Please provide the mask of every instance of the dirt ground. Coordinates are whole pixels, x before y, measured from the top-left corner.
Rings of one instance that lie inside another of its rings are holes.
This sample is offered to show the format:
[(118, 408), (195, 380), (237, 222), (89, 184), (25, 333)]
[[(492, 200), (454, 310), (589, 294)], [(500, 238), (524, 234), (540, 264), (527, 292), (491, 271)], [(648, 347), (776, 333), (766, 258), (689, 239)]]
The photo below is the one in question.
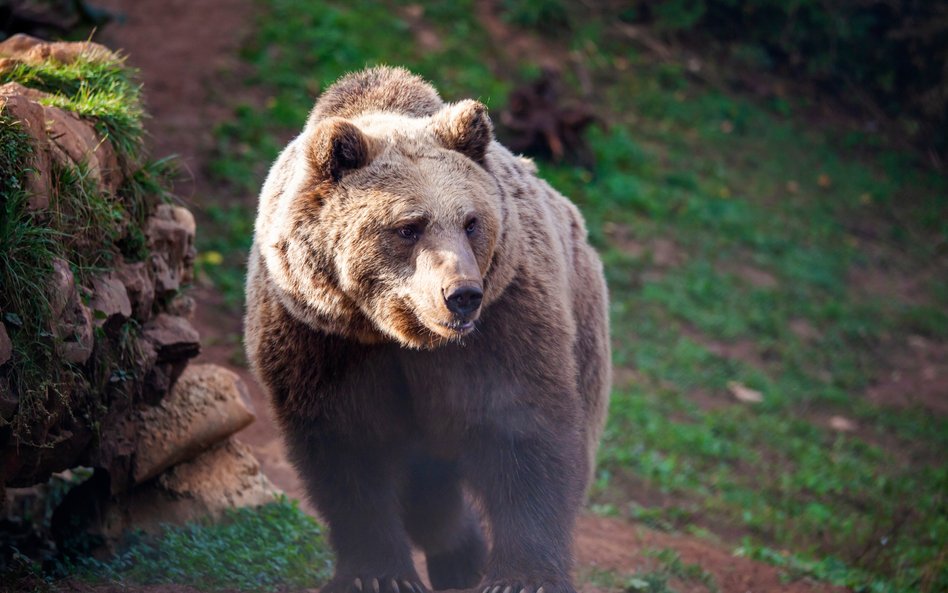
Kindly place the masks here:
[[(213, 143), (212, 129), (229, 116), (237, 97), (248, 92), (239, 87), (240, 64), (236, 52), (254, 22), (252, 0), (98, 0), (96, 4), (120, 14), (122, 21), (105, 26), (94, 39), (127, 54), (129, 63), (141, 70), (146, 107), (152, 117), (147, 122), (153, 155), (178, 154), (190, 177), (176, 188), (200, 220), (202, 208), (214, 200), (248, 200), (250, 196), (227, 196), (209, 182), (205, 170)], [(648, 567), (644, 550), (668, 548), (678, 551), (683, 562), (698, 564), (714, 576), (722, 592), (793, 592), (841, 590), (825, 585), (806, 582), (783, 583), (775, 567), (733, 556), (729, 546), (694, 537), (663, 533), (618, 520), (588, 515), (581, 517), (577, 532), (577, 557), (580, 572), (595, 567), (629, 573)], [(195, 324), (202, 336), (203, 351), (197, 362), (213, 362), (230, 368), (244, 379), (252, 396), (258, 420), (239, 435), (251, 447), (271, 480), (293, 498), (300, 498), (306, 511), (313, 512), (303, 497), (300, 481), (289, 464), (264, 396), (247, 369), (240, 365), (241, 315), (229, 311), (210, 287), (198, 286), (192, 293), (198, 302)], [(144, 593), (194, 593), (190, 586), (121, 588)], [(109, 591), (115, 588), (74, 584), (66, 587), (81, 591)], [(677, 585), (681, 591), (704, 591), (704, 587), (682, 583)]]

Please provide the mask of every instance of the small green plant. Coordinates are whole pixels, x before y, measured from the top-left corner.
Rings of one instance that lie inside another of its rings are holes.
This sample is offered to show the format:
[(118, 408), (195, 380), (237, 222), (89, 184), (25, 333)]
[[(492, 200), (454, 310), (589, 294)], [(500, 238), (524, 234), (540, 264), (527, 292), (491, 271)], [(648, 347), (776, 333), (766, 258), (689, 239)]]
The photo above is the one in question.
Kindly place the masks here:
[(581, 582), (589, 584), (598, 589), (616, 593), (678, 593), (671, 584), (673, 580), (687, 584), (696, 584), (709, 593), (717, 593), (718, 589), (714, 577), (697, 565), (683, 563), (677, 553), (672, 550), (653, 551), (648, 550), (646, 556), (659, 558), (659, 566), (646, 570), (639, 570), (631, 574), (597, 568), (592, 568), (580, 573), (579, 578)]
[(704, 586), (708, 593), (718, 593), (719, 589), (713, 575), (703, 569), (700, 565), (683, 562), (679, 554), (675, 550), (669, 549), (663, 549), (652, 553), (659, 561), (663, 570), (680, 579), (691, 582), (699, 583)]
[(613, 593), (678, 593), (670, 586), (669, 581), (673, 575), (660, 569), (656, 570), (638, 571), (632, 574), (625, 574), (612, 570), (606, 570), (598, 568), (593, 568), (579, 575), (581, 582), (587, 583), (600, 590), (604, 590)]

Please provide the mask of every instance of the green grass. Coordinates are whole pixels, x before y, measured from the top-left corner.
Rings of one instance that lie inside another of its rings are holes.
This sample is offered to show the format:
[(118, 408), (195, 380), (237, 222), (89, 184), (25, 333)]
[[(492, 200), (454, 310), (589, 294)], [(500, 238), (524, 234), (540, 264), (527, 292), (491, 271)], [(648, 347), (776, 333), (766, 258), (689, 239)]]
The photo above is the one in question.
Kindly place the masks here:
[(52, 60), (33, 63), (21, 63), (6, 71), (0, 73), (0, 83), (15, 82), (51, 94), (41, 103), (73, 112), (82, 117), (94, 120), (97, 133), (111, 142), (126, 165), (135, 162), (141, 150), (143, 134), (142, 118), (143, 114), (140, 103), (140, 85), (134, 81), (134, 71), (127, 67), (122, 60), (93, 60), (80, 55), (74, 62), (65, 64)]
[[(948, 587), (942, 545), (948, 537), (948, 470), (933, 452), (948, 448), (948, 420), (921, 409), (882, 407), (867, 402), (865, 391), (912, 334), (948, 340), (948, 285), (937, 279), (905, 295), (896, 290), (900, 277), (912, 278), (928, 267), (945, 268), (944, 247), (948, 239), (948, 186), (944, 178), (917, 166), (910, 156), (889, 150), (873, 136), (795, 119), (796, 101), (756, 102), (693, 82), (680, 66), (657, 65), (611, 34), (610, 24), (589, 20), (557, 35), (560, 48), (580, 57), (595, 83), (594, 105), (611, 127), (588, 133), (598, 160), (594, 171), (541, 163), (541, 174), (583, 209), (594, 242), (604, 256), (611, 290), (615, 363), (635, 371), (635, 382), (615, 389), (594, 498), (601, 507), (676, 529), (726, 529), (746, 534), (744, 549), (786, 549), (816, 577), (872, 591), (931, 591)], [(441, 48), (419, 49), (395, 2), (309, 3), (265, 1), (258, 31), (243, 55), (253, 70), (247, 83), (270, 94), (262, 106), (241, 105), (232, 121), (219, 129), (214, 174), (247, 200), (213, 210), (201, 241), (213, 254), (202, 266), (234, 303), (239, 303), (255, 195), (274, 156), (303, 123), (316, 95), (342, 73), (378, 63), (402, 64), (432, 80), (448, 100), (476, 96), (497, 110), (520, 74), (536, 70), (531, 63), (515, 63), (487, 38), (468, 2), (426, 7), (424, 20), (439, 36)], [(508, 23), (530, 27), (557, 20), (557, 3), (509, 2)], [(892, 274), (892, 294), (872, 294), (852, 278), (862, 269)], [(631, 505), (640, 482), (678, 502), (657, 510)], [(737, 404), (727, 389), (732, 382), (760, 391), (762, 403)], [(842, 415), (859, 424), (856, 433), (839, 433), (826, 426), (831, 415)], [(567, 86), (579, 87), (567, 67)]]
[(0, 314), (13, 345), (13, 359), (10, 366), (9, 382), (12, 386), (20, 388), (20, 411), (12, 418), (0, 418), (0, 426), (12, 426), (21, 440), (30, 440), (30, 425), (33, 419), (45, 413), (46, 389), (58, 390), (64, 379), (57, 373), (50, 374), (55, 355), (47, 322), (51, 310), (46, 281), (52, 270), (52, 263), (59, 253), (59, 236), (56, 231), (40, 223), (27, 207), (29, 196), (25, 186), (25, 176), (30, 170), (33, 151), (29, 138), (12, 118), (0, 112), (0, 222)]
[(230, 510), (222, 520), (191, 523), (181, 526), (166, 526), (155, 536), (139, 535), (130, 537), (123, 550), (114, 559), (104, 562), (88, 557), (83, 557), (64, 567), (64, 571), (92, 581), (109, 581), (128, 584), (188, 583), (198, 585), (204, 590), (271, 591), (319, 587), (331, 577), (332, 561), (322, 529), (314, 519), (301, 511), (296, 502), (282, 498), (261, 507)]

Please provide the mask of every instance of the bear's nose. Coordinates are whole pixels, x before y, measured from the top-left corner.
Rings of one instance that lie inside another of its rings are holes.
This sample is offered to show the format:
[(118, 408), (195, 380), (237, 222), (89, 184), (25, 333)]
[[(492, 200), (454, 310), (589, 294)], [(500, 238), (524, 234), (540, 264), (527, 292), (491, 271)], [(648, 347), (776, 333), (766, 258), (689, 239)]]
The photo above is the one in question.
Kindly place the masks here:
[(477, 310), (481, 303), (483, 295), (482, 291), (479, 287), (467, 285), (457, 288), (446, 297), (446, 303), (449, 310), (459, 316), (466, 316)]

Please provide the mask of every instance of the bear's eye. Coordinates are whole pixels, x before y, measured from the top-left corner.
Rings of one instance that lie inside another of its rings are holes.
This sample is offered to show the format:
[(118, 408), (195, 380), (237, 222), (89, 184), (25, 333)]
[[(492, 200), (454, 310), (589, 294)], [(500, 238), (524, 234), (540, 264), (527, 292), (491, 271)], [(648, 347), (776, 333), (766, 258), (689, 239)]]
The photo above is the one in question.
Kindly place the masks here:
[(416, 241), (419, 237), (419, 231), (417, 226), (413, 225), (407, 225), (397, 229), (397, 233), (401, 238), (412, 241)]
[(471, 234), (476, 230), (477, 226), (477, 220), (476, 218), (472, 218), (467, 224), (465, 228), (465, 230), (467, 234)]

